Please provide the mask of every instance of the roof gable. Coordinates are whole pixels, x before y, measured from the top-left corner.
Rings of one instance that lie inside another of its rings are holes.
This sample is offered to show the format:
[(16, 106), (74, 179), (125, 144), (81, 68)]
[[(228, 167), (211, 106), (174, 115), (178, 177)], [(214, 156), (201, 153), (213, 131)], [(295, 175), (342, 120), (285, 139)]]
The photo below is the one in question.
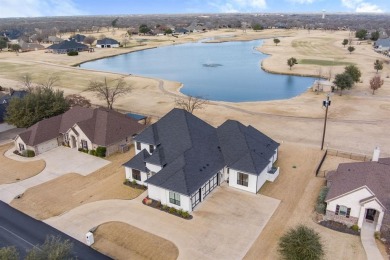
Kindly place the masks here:
[(390, 208), (390, 165), (385, 164), (373, 161), (373, 162), (344, 163), (339, 165), (337, 169), (328, 179), (331, 183), (329, 191), (325, 200), (331, 200), (353, 191), (362, 187), (367, 187), (386, 208)]
[(268, 164), (279, 144), (252, 127), (247, 127), (235, 121), (229, 121), (220, 128), (216, 129), (200, 119), (182, 109), (173, 109), (156, 123), (150, 126), (134, 138), (136, 141), (148, 144), (154, 144), (156, 148), (151, 156), (145, 159), (145, 162), (163, 166), (158, 173), (147, 180), (148, 183), (189, 196), (225, 166), (230, 165), (235, 169), (254, 174), (260, 174)]

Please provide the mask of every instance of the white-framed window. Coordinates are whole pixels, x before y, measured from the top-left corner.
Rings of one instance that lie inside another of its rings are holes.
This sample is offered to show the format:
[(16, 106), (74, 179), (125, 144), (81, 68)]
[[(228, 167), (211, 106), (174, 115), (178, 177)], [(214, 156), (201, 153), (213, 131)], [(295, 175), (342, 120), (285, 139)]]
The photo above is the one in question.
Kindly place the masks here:
[(65, 142), (68, 142), (69, 140), (69, 136), (67, 132), (66, 134), (65, 132), (64, 137)]
[(169, 194), (169, 200), (171, 204), (174, 204), (180, 206), (180, 194), (173, 192), (170, 191)]
[(348, 215), (347, 214), (348, 208), (345, 206), (340, 205), (339, 210), (339, 215), (344, 216)]
[(25, 149), (25, 148), (24, 144), (19, 143), (19, 149), (20, 151), (24, 151)]
[(248, 187), (248, 178), (249, 180), (248, 174), (246, 174), (238, 172), (237, 175), (237, 184), (239, 185)]
[(154, 151), (154, 146), (153, 145), (149, 145), (149, 151), (151, 155)]
[(348, 206), (340, 205), (336, 205), (336, 209), (335, 214), (341, 216), (345, 216), (343, 217), (349, 218), (350, 216), (351, 208), (346, 207)]
[(83, 149), (88, 149), (88, 144), (86, 140), (81, 140), (81, 144)]
[(136, 142), (136, 148), (137, 150), (141, 150), (141, 143), (140, 142)]

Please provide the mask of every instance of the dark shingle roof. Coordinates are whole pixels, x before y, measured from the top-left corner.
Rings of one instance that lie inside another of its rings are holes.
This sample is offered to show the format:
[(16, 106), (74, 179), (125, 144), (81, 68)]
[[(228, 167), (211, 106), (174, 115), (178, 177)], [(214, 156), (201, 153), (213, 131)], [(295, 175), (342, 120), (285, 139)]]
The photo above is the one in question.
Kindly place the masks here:
[(378, 39), (375, 43), (374, 45), (376, 46), (389, 47), (390, 47), (390, 38), (385, 38), (387, 39)]
[(78, 125), (91, 141), (95, 144), (103, 146), (107, 146), (117, 142), (129, 136), (136, 134), (144, 128), (144, 125), (139, 124), (136, 120), (129, 118), (118, 112), (101, 108), (91, 109), (92, 108), (74, 107), (61, 115), (60, 115), (40, 121), (29, 128), (26, 131), (19, 135), (26, 144), (33, 146), (52, 139), (58, 137), (61, 133), (65, 133), (69, 129), (76, 124)]
[(6, 110), (8, 106), (11, 99), (14, 98), (22, 98), (28, 94), (28, 92), (24, 90), (20, 90), (22, 91), (13, 91), (12, 94), (7, 94), (1, 97), (0, 100), (0, 122), (3, 122), (5, 118), (6, 114)]
[[(326, 197), (326, 201), (330, 200), (361, 187), (366, 186), (372, 191), (380, 202), (388, 209), (390, 209), (390, 165), (382, 163), (380, 162), (368, 162), (346, 163), (339, 164), (337, 171), (333, 172), (330, 176), (326, 177), (331, 183), (329, 191)], [(390, 158), (380, 160), (385, 162), (389, 162)]]
[(48, 49), (59, 50), (71, 50), (84, 49), (88, 49), (88, 46), (84, 44), (79, 43), (73, 40), (67, 40), (60, 42), (61, 43), (50, 45), (52, 46), (47, 47)]
[(102, 45), (109, 44), (119, 44), (119, 42), (111, 38), (103, 38), (105, 39), (97, 40), (97, 43), (95, 44), (99, 45), (104, 44)]
[(228, 120), (217, 129), (220, 144), (227, 166), (236, 170), (259, 175), (269, 163), (270, 160), (274, 154), (276, 149), (280, 145), (254, 128), (250, 126), (247, 127), (236, 121)]
[[(156, 145), (157, 147), (151, 156), (144, 160), (149, 163), (164, 166), (158, 173), (146, 181), (151, 184), (186, 195), (190, 195), (194, 192), (226, 165), (234, 165), (235, 169), (259, 175), (269, 162), (279, 144), (275, 142), (252, 127), (246, 127), (235, 121), (228, 121), (217, 129), (184, 110), (174, 109), (155, 123), (136, 136), (134, 140), (144, 143)], [(236, 137), (241, 140), (236, 142)], [(229, 150), (240, 150), (231, 152)]]
[(144, 172), (148, 172), (149, 171), (146, 166), (145, 164), (145, 160), (149, 157), (150, 157), (150, 154), (144, 149), (132, 158), (133, 159), (123, 164), (123, 166), (125, 166), (134, 169)]
[(4, 122), (5, 115), (6, 113), (6, 109), (7, 105), (5, 104), (0, 103), (0, 123)]
[(77, 42), (83, 42), (86, 37), (85, 35), (77, 34), (68, 39), (73, 40), (75, 40)]

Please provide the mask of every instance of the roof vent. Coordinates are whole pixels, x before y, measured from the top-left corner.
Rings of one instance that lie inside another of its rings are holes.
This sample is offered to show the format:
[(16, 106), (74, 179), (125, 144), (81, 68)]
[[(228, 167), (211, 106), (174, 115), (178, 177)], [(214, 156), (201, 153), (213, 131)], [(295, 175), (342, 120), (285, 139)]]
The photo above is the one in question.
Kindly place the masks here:
[(207, 166), (209, 166), (208, 162), (206, 165)]

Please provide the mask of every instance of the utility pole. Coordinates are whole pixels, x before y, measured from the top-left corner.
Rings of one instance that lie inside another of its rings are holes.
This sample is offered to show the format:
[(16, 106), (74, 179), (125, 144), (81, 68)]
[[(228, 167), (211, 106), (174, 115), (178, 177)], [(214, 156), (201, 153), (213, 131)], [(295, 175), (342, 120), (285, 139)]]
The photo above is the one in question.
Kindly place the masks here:
[(330, 98), (330, 94), (328, 94), (326, 100), (323, 101), (323, 105), (326, 109), (324, 122), (323, 133), (322, 139), (321, 150), (323, 150), (325, 136), (327, 120), (328, 108), (331, 104)]

